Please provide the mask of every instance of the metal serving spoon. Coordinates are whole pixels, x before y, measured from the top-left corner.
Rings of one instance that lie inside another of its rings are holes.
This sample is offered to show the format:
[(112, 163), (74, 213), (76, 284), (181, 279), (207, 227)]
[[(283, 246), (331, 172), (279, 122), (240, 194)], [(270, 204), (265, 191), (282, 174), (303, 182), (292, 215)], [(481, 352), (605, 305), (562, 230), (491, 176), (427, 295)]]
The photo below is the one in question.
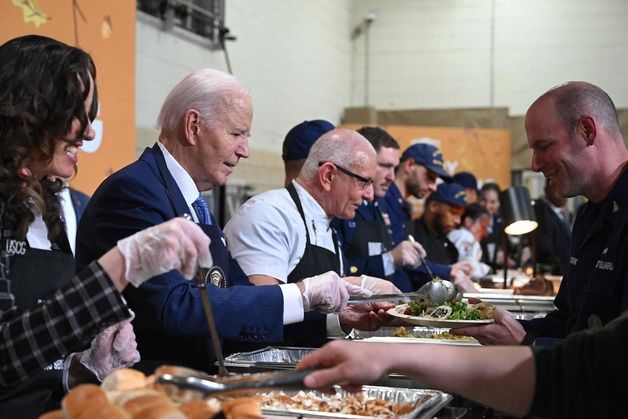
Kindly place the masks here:
[(451, 282), (435, 276), (432, 280), (422, 286), (417, 291), (398, 294), (384, 294), (374, 295), (370, 297), (352, 296), (348, 299), (348, 304), (361, 304), (377, 302), (398, 302), (413, 301), (424, 307), (437, 306), (449, 301), (455, 300), (458, 294), (455, 285)]

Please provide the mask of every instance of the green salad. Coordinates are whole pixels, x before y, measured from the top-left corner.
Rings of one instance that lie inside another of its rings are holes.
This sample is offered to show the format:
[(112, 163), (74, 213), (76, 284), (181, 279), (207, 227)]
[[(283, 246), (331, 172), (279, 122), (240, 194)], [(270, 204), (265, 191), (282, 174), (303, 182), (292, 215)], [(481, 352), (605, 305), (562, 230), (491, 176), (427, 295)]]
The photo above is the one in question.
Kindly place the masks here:
[(492, 318), (493, 314), (494, 308), (488, 304), (484, 303), (474, 304), (468, 304), (462, 301), (454, 301), (445, 303), (439, 306), (429, 307), (425, 309), (419, 304), (415, 302), (410, 302), (404, 313), (405, 314), (414, 316), (427, 317), (451, 320), (482, 320)]

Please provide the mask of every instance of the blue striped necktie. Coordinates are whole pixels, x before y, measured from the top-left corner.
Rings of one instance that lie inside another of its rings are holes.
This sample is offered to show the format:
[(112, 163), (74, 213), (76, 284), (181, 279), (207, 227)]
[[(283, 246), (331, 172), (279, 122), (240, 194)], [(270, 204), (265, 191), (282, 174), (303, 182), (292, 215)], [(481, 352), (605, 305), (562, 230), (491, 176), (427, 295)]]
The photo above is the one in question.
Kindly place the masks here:
[(193, 207), (196, 213), (200, 223), (208, 225), (212, 224), (207, 202), (201, 195), (192, 203), (192, 207)]

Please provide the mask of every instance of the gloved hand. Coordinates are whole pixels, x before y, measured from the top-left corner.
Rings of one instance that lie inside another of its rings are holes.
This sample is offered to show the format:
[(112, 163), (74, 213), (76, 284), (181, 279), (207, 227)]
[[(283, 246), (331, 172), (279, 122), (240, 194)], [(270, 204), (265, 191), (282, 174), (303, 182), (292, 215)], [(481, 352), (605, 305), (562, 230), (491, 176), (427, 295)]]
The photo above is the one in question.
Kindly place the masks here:
[(304, 279), (299, 283), (303, 285), (302, 294), (304, 309), (306, 311), (315, 309), (325, 314), (338, 311), (345, 306), (349, 297), (349, 287), (352, 292), (357, 292), (359, 287), (347, 283), (334, 272), (330, 271), (325, 273)]
[(370, 276), (366, 275), (361, 275), (361, 287), (370, 290), (374, 295), (383, 294), (401, 294), (401, 292), (391, 281)]
[(461, 272), (465, 275), (469, 276), (472, 274), (473, 270), (473, 266), (471, 262), (466, 260), (462, 260), (450, 266), (452, 267), (451, 274), (452, 276), (456, 276)]
[(95, 374), (100, 382), (110, 373), (116, 369), (129, 367), (136, 363), (140, 360), (140, 355), (137, 349), (137, 344), (130, 318), (108, 327), (105, 329), (92, 340), (90, 348), (78, 354), (79, 360), (84, 366)]
[(213, 265), (213, 260), (209, 250), (210, 239), (197, 224), (182, 218), (175, 218), (161, 224), (148, 228), (119, 241), (117, 247), (124, 258), (126, 267), (125, 274), (127, 281), (137, 287), (150, 278), (177, 268), (187, 280), (192, 278), (199, 266), (209, 268)]
[(477, 292), (478, 291), (475, 287), (473, 282), (470, 276), (466, 275), (463, 271), (457, 271), (455, 275), (452, 269), (452, 280), (458, 292), (462, 294), (463, 293)]
[(420, 243), (408, 240), (403, 240), (388, 253), (391, 255), (395, 268), (404, 267), (402, 266), (418, 267), (421, 263), (422, 258), (426, 257), (426, 252)]

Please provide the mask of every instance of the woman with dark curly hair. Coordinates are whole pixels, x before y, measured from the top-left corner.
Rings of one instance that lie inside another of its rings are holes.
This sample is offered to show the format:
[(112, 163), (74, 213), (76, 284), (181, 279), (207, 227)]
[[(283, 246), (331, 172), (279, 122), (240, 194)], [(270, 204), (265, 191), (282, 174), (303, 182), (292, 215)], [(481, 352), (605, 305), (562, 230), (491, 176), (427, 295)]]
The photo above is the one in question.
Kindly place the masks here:
[(115, 368), (130, 365), (140, 359), (130, 321), (132, 315), (120, 293), (128, 283), (137, 286), (154, 275), (178, 268), (190, 279), (199, 265), (212, 266), (207, 237), (196, 225), (183, 219), (175, 219), (130, 236), (75, 276), (73, 259), (61, 220), (56, 193), (63, 187), (59, 178), (72, 177), (77, 163), (77, 152), (83, 142), (94, 139), (95, 133), (91, 124), (98, 107), (95, 66), (90, 56), (82, 50), (42, 36), (29, 35), (11, 40), (0, 47), (0, 412), (11, 412), (12, 418), (34, 417), (56, 405), (68, 387), (79, 382), (100, 379)]

